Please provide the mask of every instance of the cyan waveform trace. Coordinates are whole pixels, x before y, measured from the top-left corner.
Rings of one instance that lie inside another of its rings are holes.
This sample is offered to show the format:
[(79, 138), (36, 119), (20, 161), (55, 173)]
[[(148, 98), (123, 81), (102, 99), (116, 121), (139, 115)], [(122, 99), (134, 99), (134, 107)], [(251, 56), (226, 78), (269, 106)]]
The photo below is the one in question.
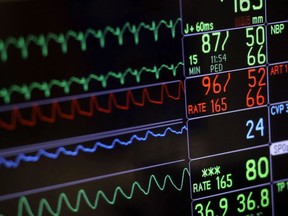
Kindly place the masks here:
[(71, 85), (74, 84), (82, 85), (84, 93), (89, 90), (89, 85), (92, 81), (96, 81), (100, 82), (102, 87), (106, 89), (109, 78), (114, 78), (119, 80), (121, 85), (125, 85), (126, 77), (129, 75), (135, 76), (136, 81), (138, 84), (141, 80), (141, 76), (144, 72), (149, 73), (155, 74), (155, 78), (158, 80), (160, 76), (160, 72), (164, 70), (164, 69), (172, 72), (172, 75), (175, 77), (177, 73), (177, 69), (184, 64), (181, 62), (178, 63), (169, 65), (165, 64), (160, 65), (159, 67), (155, 66), (152, 68), (143, 67), (139, 69), (128, 68), (123, 72), (119, 71), (119, 72), (110, 71), (106, 74), (99, 75), (91, 74), (86, 77), (71, 77), (66, 80), (58, 80), (54, 79), (48, 82), (33, 82), (29, 84), (17, 85), (13, 85), (8, 88), (4, 88), (0, 89), (0, 98), (3, 98), (4, 103), (7, 104), (11, 103), (11, 99), (12, 95), (16, 93), (24, 96), (24, 100), (30, 100), (32, 96), (32, 92), (35, 90), (43, 92), (45, 97), (47, 98), (51, 96), (51, 92), (53, 88), (62, 89), (65, 94), (69, 94), (71, 89)]
[(32, 127), (36, 126), (39, 121), (51, 124), (56, 122), (59, 118), (67, 120), (74, 120), (76, 116), (92, 117), (96, 111), (98, 112), (110, 114), (114, 108), (121, 110), (129, 110), (131, 106), (144, 107), (147, 103), (151, 104), (162, 105), (164, 102), (164, 98), (168, 98), (176, 101), (181, 99), (182, 94), (184, 91), (184, 86), (182, 81), (177, 82), (177, 92), (175, 95), (171, 94), (167, 84), (161, 84), (160, 94), (157, 99), (151, 97), (152, 93), (149, 92), (148, 88), (142, 89), (142, 93), (140, 99), (135, 99), (137, 98), (131, 90), (126, 91), (125, 104), (118, 102), (117, 98), (113, 92), (108, 95), (108, 101), (106, 107), (101, 106), (96, 96), (90, 97), (89, 101), (89, 105), (88, 109), (82, 109), (79, 102), (76, 98), (70, 102), (70, 112), (65, 112), (61, 109), (61, 105), (57, 101), (51, 104), (50, 109), (50, 115), (44, 114), (40, 106), (33, 104), (31, 108), (31, 115), (30, 119), (25, 118), (17, 107), (11, 111), (11, 118), (10, 122), (5, 121), (0, 119), (0, 128), (7, 130), (15, 130), (18, 124), (23, 126)]
[(87, 51), (87, 41), (89, 37), (99, 40), (100, 47), (104, 48), (106, 44), (106, 36), (110, 34), (116, 37), (119, 45), (122, 46), (124, 43), (124, 32), (130, 32), (134, 37), (134, 43), (138, 46), (140, 39), (140, 31), (143, 29), (153, 32), (154, 40), (157, 42), (159, 38), (159, 30), (161, 26), (163, 26), (171, 30), (171, 34), (172, 38), (175, 38), (177, 25), (182, 21), (179, 17), (178, 19), (174, 20), (161, 20), (157, 22), (153, 21), (149, 24), (141, 22), (137, 25), (127, 22), (121, 27), (114, 27), (108, 26), (101, 30), (97, 30), (90, 28), (85, 31), (76, 31), (70, 30), (65, 33), (49, 33), (46, 35), (35, 35), (31, 34), (25, 37), (21, 36), (17, 38), (15, 37), (9, 37), (5, 39), (0, 39), (0, 57), (1, 61), (6, 62), (8, 59), (8, 49), (12, 46), (20, 50), (22, 59), (27, 59), (29, 56), (29, 47), (32, 43), (37, 46), (40, 47), (42, 56), (47, 57), (49, 53), (49, 46), (50, 40), (60, 45), (61, 52), (65, 55), (68, 51), (68, 45), (69, 40), (73, 39), (79, 42), (81, 51)]
[(21, 216), (25, 213), (30, 216), (42, 216), (46, 208), (47, 213), (53, 216), (59, 216), (64, 204), (70, 211), (75, 213), (80, 211), (81, 202), (84, 202), (90, 209), (94, 210), (98, 207), (100, 199), (104, 201), (110, 205), (114, 205), (117, 201), (118, 196), (122, 195), (121, 196), (128, 200), (132, 199), (137, 189), (143, 194), (147, 196), (151, 191), (152, 186), (153, 182), (159, 190), (163, 191), (167, 188), (168, 184), (170, 185), (178, 191), (183, 191), (184, 183), (186, 176), (190, 176), (189, 170), (185, 167), (182, 171), (181, 181), (177, 185), (170, 175), (165, 176), (162, 185), (153, 173), (150, 177), (147, 188), (143, 188), (140, 183), (136, 181), (132, 184), (130, 192), (126, 192), (119, 186), (116, 187), (114, 191), (113, 196), (109, 198), (104, 191), (100, 190), (96, 192), (95, 199), (91, 200), (88, 196), (84, 189), (80, 189), (77, 194), (76, 201), (74, 205), (71, 202), (65, 193), (61, 193), (58, 198), (57, 203), (57, 207), (53, 210), (48, 201), (44, 198), (41, 199), (39, 203), (37, 213), (35, 214), (32, 209), (29, 202), (27, 197), (24, 196), (19, 199), (18, 203), (17, 216)]
[(64, 147), (60, 147), (54, 152), (49, 152), (44, 149), (39, 150), (35, 155), (28, 155), (21, 153), (16, 156), (15, 160), (5, 159), (7, 158), (0, 157), (0, 166), (3, 166), (7, 168), (17, 168), (23, 162), (35, 162), (39, 161), (41, 157), (43, 157), (51, 159), (55, 159), (59, 158), (61, 154), (68, 156), (78, 156), (79, 152), (90, 153), (95, 153), (98, 148), (108, 149), (109, 150), (114, 149), (116, 145), (128, 146), (129, 145), (136, 141), (146, 141), (150, 137), (154, 137), (158, 138), (161, 137), (165, 137), (169, 132), (178, 135), (183, 134), (187, 129), (185, 125), (179, 130), (175, 130), (169, 127), (168, 127), (161, 133), (155, 133), (151, 130), (147, 130), (144, 136), (140, 136), (135, 134), (130, 137), (127, 141), (120, 140), (119, 138), (115, 138), (110, 144), (106, 144), (98, 141), (91, 147), (85, 147), (81, 144), (77, 145), (74, 150), (68, 150)]

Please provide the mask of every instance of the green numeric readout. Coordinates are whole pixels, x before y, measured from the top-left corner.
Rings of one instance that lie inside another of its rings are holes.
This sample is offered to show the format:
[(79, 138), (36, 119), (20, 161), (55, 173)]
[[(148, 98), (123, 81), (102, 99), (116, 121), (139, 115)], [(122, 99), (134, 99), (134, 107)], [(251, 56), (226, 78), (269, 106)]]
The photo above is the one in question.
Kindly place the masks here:
[(184, 37), (184, 57), (185, 75), (188, 77), (212, 73), (227, 72), (237, 69), (237, 70), (249, 67), (255, 67), (263, 65), (267, 62), (266, 51), (266, 46), (267, 42), (265, 36), (267, 31), (265, 26), (255, 26), (238, 29), (232, 29), (220, 31), (216, 31)]
[(206, 199), (193, 202), (193, 216), (212, 216), (245, 215), (249, 214), (250, 215), (256, 215), (262, 212), (262, 214), (267, 215), (271, 215), (271, 195), (269, 187), (264, 187), (260, 188), (250, 189), (244, 191), (236, 192), (224, 195)]
[(252, 3), (251, 0), (234, 0), (234, 11), (235, 13), (242, 12), (247, 12), (252, 10), (256, 11), (258, 10), (262, 10), (264, 8), (264, 4), (263, 0), (258, 0), (257, 3)]
[[(269, 155), (269, 148), (261, 147), (256, 149), (222, 155), (213, 157), (213, 159), (209, 158), (205, 158), (191, 161), (190, 166), (193, 178), (191, 178), (191, 186), (192, 198), (195, 199), (204, 198), (212, 195), (221, 194), (225, 192), (234, 191), (238, 189), (253, 187), (262, 184), (266, 184), (270, 182)], [(233, 158), (233, 165), (230, 163)], [(238, 200), (243, 200), (240, 196)], [(233, 168), (237, 167), (237, 169)]]

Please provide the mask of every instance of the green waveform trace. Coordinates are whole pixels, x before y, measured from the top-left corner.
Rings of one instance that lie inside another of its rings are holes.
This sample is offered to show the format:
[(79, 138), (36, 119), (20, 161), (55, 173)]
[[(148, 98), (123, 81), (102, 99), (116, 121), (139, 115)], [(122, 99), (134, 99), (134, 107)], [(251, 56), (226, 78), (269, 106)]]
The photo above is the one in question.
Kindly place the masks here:
[[(174, 182), (170, 175), (166, 175), (162, 184), (157, 179), (155, 175), (151, 175), (149, 179), (148, 185), (146, 190), (136, 181), (132, 184), (130, 192), (124, 192), (120, 185), (115, 188), (113, 196), (110, 198), (101, 190), (97, 191), (96, 196), (94, 201), (90, 201), (84, 189), (79, 190), (77, 196), (75, 206), (70, 203), (69, 199), (65, 193), (61, 193), (58, 198), (57, 207), (54, 211), (46, 199), (42, 198), (39, 203), (38, 209), (37, 216), (42, 216), (45, 208), (50, 215), (54, 216), (58, 216), (61, 214), (61, 210), (64, 203), (69, 210), (73, 212), (79, 212), (82, 199), (86, 203), (88, 207), (94, 210), (98, 207), (98, 204), (101, 198), (107, 203), (111, 205), (115, 204), (119, 195), (123, 196), (124, 198), (129, 200), (132, 199), (136, 189), (140, 190), (144, 195), (148, 195), (150, 193), (153, 181), (156, 186), (157, 186), (159, 190), (164, 191), (167, 186), (168, 182), (178, 191), (182, 191), (184, 184), (185, 176), (190, 174), (188, 169), (184, 168), (182, 172), (181, 182), (179, 186)], [(18, 206), (18, 211), (17, 216), (22, 216), (25, 210), (26, 210), (27, 215), (31, 216), (35, 215), (32, 210), (29, 203), (28, 199), (24, 196), (19, 199)]]
[(139, 69), (128, 68), (123, 72), (117, 72), (109, 71), (106, 75), (101, 75), (91, 74), (86, 77), (71, 77), (67, 80), (58, 80), (54, 79), (48, 82), (43, 82), (41, 83), (37, 82), (33, 82), (29, 84), (19, 85), (13, 85), (8, 88), (4, 88), (0, 89), (0, 98), (3, 98), (4, 103), (8, 105), (11, 101), (12, 93), (17, 93), (23, 95), (26, 100), (30, 100), (34, 90), (38, 90), (43, 92), (45, 97), (51, 97), (51, 91), (53, 87), (57, 87), (62, 88), (65, 94), (69, 94), (71, 89), (71, 85), (75, 83), (75, 84), (82, 85), (85, 92), (89, 91), (89, 83), (94, 80), (100, 82), (103, 88), (107, 88), (108, 79), (111, 77), (119, 80), (121, 85), (125, 85), (126, 78), (129, 74), (135, 77), (137, 83), (141, 82), (141, 76), (144, 72), (149, 73), (155, 74), (155, 78), (158, 80), (160, 77), (160, 72), (165, 69), (172, 72), (173, 76), (175, 77), (177, 73), (178, 68), (184, 64), (180, 62), (178, 63), (169, 65), (163, 64), (159, 67), (155, 66), (152, 68), (143, 67)]
[(83, 32), (83, 31), (75, 32), (77, 31), (70, 30), (65, 33), (55, 34), (57, 33), (49, 33), (46, 35), (41, 34), (39, 35), (33, 35), (31, 34), (25, 37), (21, 36), (17, 38), (13, 37), (9, 37), (5, 39), (0, 39), (0, 59), (4, 62), (8, 60), (8, 51), (9, 47), (13, 46), (20, 50), (22, 59), (27, 59), (29, 55), (29, 47), (32, 43), (41, 48), (41, 53), (43, 57), (47, 57), (49, 53), (49, 45), (50, 41), (54, 41), (56, 43), (60, 45), (61, 51), (65, 55), (68, 51), (68, 43), (70, 39), (74, 39), (80, 43), (80, 47), (82, 51), (87, 51), (87, 41), (88, 37), (92, 37), (99, 40), (100, 47), (104, 49), (106, 42), (106, 37), (108, 33), (111, 34), (117, 38), (117, 42), (121, 47), (124, 43), (124, 32), (130, 32), (134, 37), (134, 43), (138, 46), (140, 39), (139, 32), (143, 29), (153, 32), (153, 37), (155, 42), (157, 42), (159, 38), (159, 30), (161, 26), (165, 26), (166, 28), (171, 30), (171, 34), (172, 38), (175, 38), (177, 25), (181, 22), (181, 18), (179, 18), (175, 20), (161, 20), (157, 23), (153, 20), (150, 25), (142, 21), (137, 25), (127, 22), (121, 27), (115, 27), (107, 26), (102, 30), (96, 30), (90, 28)]

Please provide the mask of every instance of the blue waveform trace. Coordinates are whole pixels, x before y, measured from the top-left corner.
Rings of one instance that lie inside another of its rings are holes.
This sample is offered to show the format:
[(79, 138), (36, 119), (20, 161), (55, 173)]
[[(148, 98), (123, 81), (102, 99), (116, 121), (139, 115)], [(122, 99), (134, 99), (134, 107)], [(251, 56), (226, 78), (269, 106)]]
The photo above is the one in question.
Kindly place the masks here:
[(165, 137), (168, 132), (179, 135), (186, 131), (188, 127), (184, 126), (179, 130), (175, 130), (169, 127), (168, 127), (161, 133), (155, 133), (148, 129), (143, 137), (139, 136), (135, 134), (131, 136), (129, 140), (125, 141), (121, 141), (119, 138), (115, 138), (110, 144), (106, 144), (98, 141), (91, 147), (85, 147), (81, 144), (78, 144), (74, 150), (68, 150), (64, 147), (60, 147), (54, 152), (49, 152), (44, 149), (40, 149), (35, 155), (27, 155), (23, 153), (18, 154), (14, 160), (7, 159), (3, 157), (0, 157), (0, 165), (4, 166), (7, 168), (17, 168), (21, 162), (38, 162), (42, 156), (51, 159), (56, 159), (62, 154), (66, 156), (74, 156), (74, 157), (78, 155), (80, 151), (86, 153), (95, 153), (99, 147), (109, 150), (113, 149), (117, 144), (124, 146), (127, 146), (131, 144), (135, 141), (146, 141), (149, 136), (156, 137)]

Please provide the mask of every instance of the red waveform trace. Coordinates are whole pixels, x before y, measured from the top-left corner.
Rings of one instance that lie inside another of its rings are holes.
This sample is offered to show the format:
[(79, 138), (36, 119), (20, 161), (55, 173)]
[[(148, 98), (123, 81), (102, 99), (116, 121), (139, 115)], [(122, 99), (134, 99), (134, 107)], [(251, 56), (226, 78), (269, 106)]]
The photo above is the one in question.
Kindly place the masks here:
[(21, 111), (16, 106), (11, 112), (11, 121), (9, 122), (0, 119), (0, 128), (7, 130), (15, 130), (18, 125), (33, 127), (40, 121), (47, 123), (55, 123), (58, 118), (69, 120), (74, 120), (77, 115), (81, 116), (92, 117), (95, 111), (110, 114), (112, 111), (113, 107), (122, 110), (129, 110), (132, 105), (143, 107), (146, 103), (162, 105), (165, 97), (174, 100), (180, 100), (181, 96), (184, 91), (184, 86), (182, 81), (179, 81), (176, 95), (171, 94), (171, 89), (170, 92), (166, 84), (162, 84), (160, 92), (160, 98), (154, 100), (146, 87), (142, 91), (141, 99), (136, 100), (134, 95), (131, 90), (126, 91), (125, 103), (119, 104), (116, 97), (114, 93), (110, 93), (108, 96), (108, 102), (107, 107), (100, 106), (98, 101), (97, 96), (90, 97), (89, 106), (88, 110), (81, 109), (78, 99), (73, 99), (70, 103), (70, 111), (66, 113), (62, 110), (60, 105), (57, 101), (52, 103), (50, 107), (51, 109), (49, 116), (43, 114), (40, 106), (36, 104), (31, 107), (31, 119), (26, 119), (22, 116)]

